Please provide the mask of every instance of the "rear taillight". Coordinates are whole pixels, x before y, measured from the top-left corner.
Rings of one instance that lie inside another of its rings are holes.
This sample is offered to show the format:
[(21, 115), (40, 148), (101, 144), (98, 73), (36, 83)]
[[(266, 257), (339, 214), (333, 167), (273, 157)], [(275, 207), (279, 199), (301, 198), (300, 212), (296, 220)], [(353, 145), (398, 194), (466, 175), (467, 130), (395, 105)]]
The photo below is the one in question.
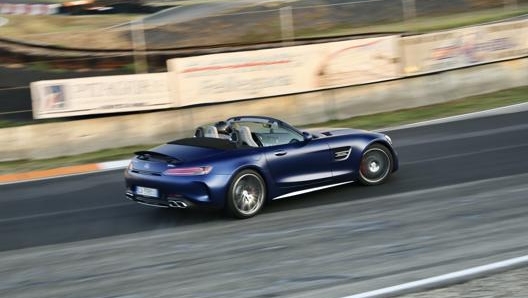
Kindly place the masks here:
[(190, 176), (201, 175), (205, 175), (211, 172), (212, 168), (211, 166), (204, 166), (200, 167), (196, 167), (178, 168), (172, 168), (164, 171), (163, 173), (164, 175), (173, 176)]

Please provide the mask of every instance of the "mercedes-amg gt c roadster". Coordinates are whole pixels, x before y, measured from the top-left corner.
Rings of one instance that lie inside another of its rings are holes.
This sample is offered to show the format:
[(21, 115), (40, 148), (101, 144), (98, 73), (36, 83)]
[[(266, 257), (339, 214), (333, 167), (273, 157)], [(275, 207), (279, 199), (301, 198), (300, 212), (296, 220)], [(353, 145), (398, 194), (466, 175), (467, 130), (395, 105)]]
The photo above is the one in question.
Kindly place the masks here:
[(385, 134), (344, 128), (301, 131), (282, 121), (268, 117), (254, 116), (240, 116), (196, 128), (194, 137), (175, 140), (148, 150), (136, 152), (125, 172), (126, 197), (136, 202), (157, 207), (186, 208), (196, 206), (207, 206), (225, 209), (230, 215), (239, 218), (248, 218), (257, 214), (267, 201), (288, 197), (356, 181), (365, 185), (376, 185), (385, 182), (398, 167), (398, 159), (390, 138)]

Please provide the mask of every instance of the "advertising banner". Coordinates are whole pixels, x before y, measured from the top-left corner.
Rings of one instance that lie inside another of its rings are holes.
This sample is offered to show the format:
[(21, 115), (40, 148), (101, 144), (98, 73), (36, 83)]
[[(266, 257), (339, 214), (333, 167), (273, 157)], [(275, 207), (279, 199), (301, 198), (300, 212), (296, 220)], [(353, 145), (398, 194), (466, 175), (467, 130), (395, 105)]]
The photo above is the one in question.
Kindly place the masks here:
[(371, 38), (337, 42), (314, 45), (312, 50), (316, 53), (316, 62), (315, 67), (311, 72), (314, 77), (315, 84), (312, 89), (328, 88), (369, 83), (396, 78), (399, 76), (399, 54), (397, 50), (397, 46), (398, 36), (391, 36), (387, 37)]
[(156, 73), (154, 74), (120, 75), (58, 80), (38, 81), (30, 84), (32, 99), (33, 117), (37, 119), (101, 113), (108, 113), (168, 108), (173, 106), (172, 94), (169, 86), (167, 73)]
[(23, 15), (21, 14), (30, 15), (46, 15), (57, 14), (61, 5), (59, 4), (30, 4), (20, 3), (16, 4), (6, 3), (0, 3), (0, 14), (12, 14)]
[(242, 52), (227, 53), (172, 59), (167, 61), (169, 73), (178, 84), (180, 102), (175, 103), (180, 106), (254, 98), (302, 92), (334, 87), (367, 83), (396, 78), (398, 74), (398, 65), (397, 36), (361, 39), (310, 45)]
[(404, 71), (406, 75), (420, 74), (464, 67), (485, 63), (521, 57), (528, 55), (528, 21), (514, 21), (466, 28), (415, 36), (405, 37), (401, 39), (404, 64)]
[(310, 75), (301, 71), (309, 61), (309, 55), (303, 52), (301, 48), (289, 48), (287, 49), (275, 49), (219, 54), (171, 59), (167, 61), (169, 74), (175, 76), (178, 86), (180, 101), (176, 105), (183, 106), (249, 98), (254, 98), (309, 90), (310, 82)]

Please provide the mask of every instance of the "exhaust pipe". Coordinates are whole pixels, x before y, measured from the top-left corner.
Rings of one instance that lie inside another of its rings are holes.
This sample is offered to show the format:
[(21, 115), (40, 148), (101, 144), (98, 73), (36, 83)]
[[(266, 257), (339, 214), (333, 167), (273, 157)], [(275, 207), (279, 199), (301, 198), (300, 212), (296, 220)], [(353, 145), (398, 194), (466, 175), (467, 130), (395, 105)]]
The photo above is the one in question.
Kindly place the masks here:
[(189, 205), (189, 204), (183, 201), (178, 201), (172, 200), (170, 201), (169, 202), (169, 206), (173, 208), (177, 208), (184, 209), (190, 206)]

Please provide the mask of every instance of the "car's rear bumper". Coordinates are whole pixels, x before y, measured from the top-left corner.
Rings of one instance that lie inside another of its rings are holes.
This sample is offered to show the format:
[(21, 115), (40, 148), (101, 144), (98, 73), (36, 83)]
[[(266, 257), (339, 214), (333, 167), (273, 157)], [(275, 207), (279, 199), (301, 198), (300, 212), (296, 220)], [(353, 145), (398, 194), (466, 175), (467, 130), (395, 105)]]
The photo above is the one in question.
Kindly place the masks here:
[(182, 197), (175, 197), (171, 198), (167, 197), (156, 198), (143, 196), (135, 194), (133, 191), (126, 190), (125, 194), (126, 198), (138, 203), (154, 207), (169, 208), (180, 208), (182, 209), (194, 207), (196, 204), (192, 203), (191, 201), (186, 199)]
[[(175, 207), (179, 204), (184, 208), (196, 206), (205, 206), (223, 208), (225, 201), (225, 195), (227, 191), (228, 179), (228, 175), (208, 175), (179, 177), (147, 175), (134, 173), (126, 169), (125, 174), (126, 191), (125, 196), (131, 200), (146, 205), (157, 207)], [(137, 187), (146, 187), (156, 189), (158, 193), (156, 197), (151, 197), (138, 194)]]

